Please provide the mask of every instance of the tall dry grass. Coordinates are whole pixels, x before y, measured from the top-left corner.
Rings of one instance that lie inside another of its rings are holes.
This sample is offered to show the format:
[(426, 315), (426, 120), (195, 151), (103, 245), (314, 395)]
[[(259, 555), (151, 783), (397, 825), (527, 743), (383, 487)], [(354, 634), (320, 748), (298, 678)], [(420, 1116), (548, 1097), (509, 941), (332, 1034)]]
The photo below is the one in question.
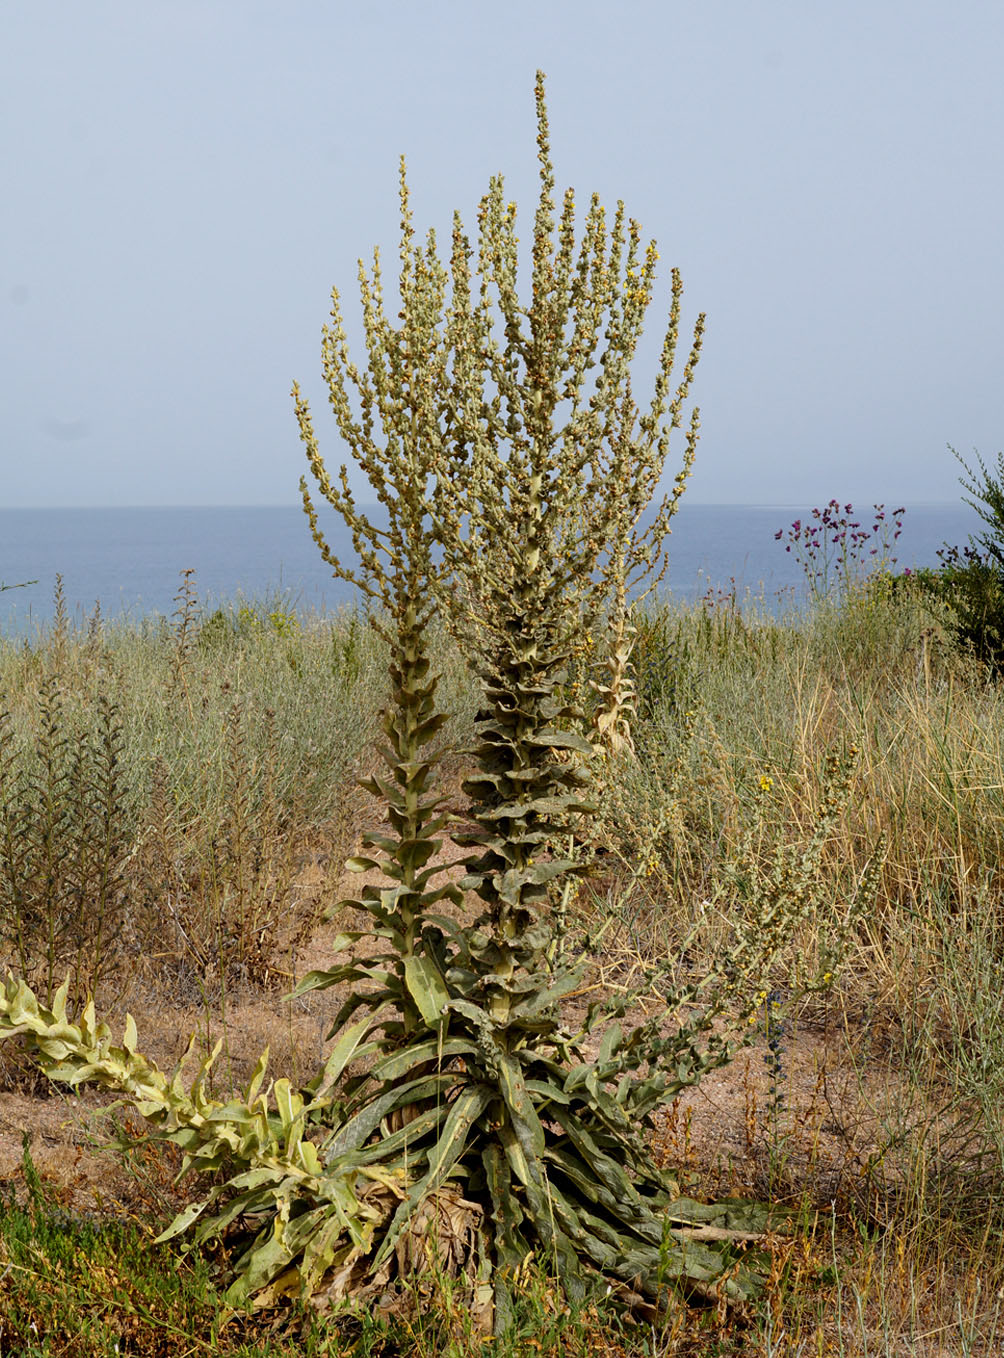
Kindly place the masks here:
[[(652, 613), (641, 623), (637, 658), (642, 713), (638, 764), (620, 769), (609, 811), (627, 857), (656, 849), (634, 918), (630, 945), (644, 951), (678, 944), (728, 950), (733, 913), (743, 910), (742, 878), (780, 846), (804, 843), (825, 792), (820, 773), (828, 749), (853, 749), (855, 763), (848, 806), (827, 847), (819, 915), (795, 937), (784, 969), (763, 984), (783, 996), (794, 971), (825, 951), (829, 924), (876, 853), (881, 859), (874, 907), (851, 928), (835, 985), (787, 1018), (785, 1031), (829, 1032), (827, 1061), (801, 1112), (790, 1104), (796, 1092), (775, 1089), (784, 1136), (805, 1138), (815, 1116), (847, 1149), (839, 1174), (810, 1151), (795, 1158), (780, 1191), (810, 1218), (840, 1222), (839, 1244), (822, 1242), (817, 1264), (835, 1285), (785, 1294), (772, 1331), (761, 1335), (762, 1352), (992, 1353), (1002, 1334), (1004, 1187), (1004, 934), (1004, 700), (984, 669), (952, 646), (950, 630), (929, 599), (893, 591), (881, 579), (839, 601), (780, 618), (727, 600), (686, 611)], [(839, 1082), (845, 1094), (841, 1106), (822, 1104)], [(728, 879), (739, 887), (716, 898), (715, 885)]]
[[(824, 1109), (852, 1169), (839, 1177), (810, 1155), (775, 1162), (768, 1184), (816, 1224), (808, 1263), (780, 1265), (769, 1305), (741, 1341), (750, 1353), (880, 1353), (990, 1351), (999, 1334), (1004, 1188), (1004, 917), (1001, 906), (1004, 793), (1004, 705), (999, 687), (954, 646), (932, 603), (879, 583), (808, 611), (781, 616), (728, 598), (691, 608), (653, 607), (638, 621), (636, 757), (607, 772), (604, 838), (608, 874), (637, 873), (618, 936), (622, 954), (728, 948), (735, 915), (746, 907), (751, 873), (806, 842), (827, 792), (823, 773), (829, 751), (854, 750), (849, 803), (825, 848), (818, 900), (766, 990), (784, 995), (794, 973), (817, 968), (833, 941), (827, 934), (869, 863), (880, 858), (874, 909), (852, 924), (833, 986), (784, 1023), (826, 1033), (851, 1104)], [(279, 598), (205, 613), (189, 584), (174, 618), (72, 626), (63, 615), (30, 642), (0, 640), (0, 808), (0, 939), (6, 960), (46, 986), (72, 968), (80, 994), (142, 976), (192, 996), (283, 983), (291, 953), (313, 930), (322, 901), (297, 889), (303, 856), (326, 858), (333, 893), (342, 858), (372, 809), (353, 787), (370, 760), (387, 679), (382, 647), (359, 616), (301, 619)], [(470, 742), (477, 696), (452, 643), (436, 639), (444, 702), (456, 715), (443, 741), (453, 751)], [(799, 1115), (788, 1100), (777, 1123), (783, 1129)], [(674, 1352), (668, 1331), (651, 1352)]]
[[(49, 994), (70, 970), (75, 993), (111, 998), (126, 978), (169, 981), (175, 994), (193, 996), (238, 986), (287, 985), (293, 953), (317, 923), (321, 900), (298, 887), (296, 878), (307, 860), (327, 865), (333, 891), (362, 814), (356, 779), (368, 769), (387, 682), (384, 649), (363, 618), (352, 613), (302, 620), (279, 598), (206, 612), (186, 572), (174, 616), (132, 623), (70, 622), (58, 596), (55, 622), (30, 640), (0, 639), (0, 947), (3, 959)], [(447, 659), (446, 685), (462, 714), (469, 708), (462, 669)]]

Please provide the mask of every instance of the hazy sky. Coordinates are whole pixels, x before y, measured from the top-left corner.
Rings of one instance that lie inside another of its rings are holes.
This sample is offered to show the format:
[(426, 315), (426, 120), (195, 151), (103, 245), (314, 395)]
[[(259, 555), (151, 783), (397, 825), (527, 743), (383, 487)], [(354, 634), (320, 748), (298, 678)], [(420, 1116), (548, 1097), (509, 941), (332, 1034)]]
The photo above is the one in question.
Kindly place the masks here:
[(140, 0), (3, 0), (0, 4), (0, 505), (292, 504), (303, 462), (288, 391), (295, 376), (311, 398), (329, 464), (343, 460), (319, 375), (319, 335), (335, 283), (356, 326), (355, 259), (379, 242), (392, 253), (397, 231), (397, 156), (407, 154), (417, 225), (445, 229), (456, 206), (469, 223), (491, 173), (502, 170), (523, 214), (528, 249), (536, 186), (532, 84), (536, 66), (546, 70), (557, 181), (625, 204), (660, 245), (664, 303), (671, 264), (683, 270), (687, 322), (706, 310), (709, 326), (696, 389), (703, 425), (693, 500), (808, 505), (829, 499), (887, 502), (958, 499), (957, 470), (945, 444), (992, 458), (1003, 444), (1004, 249), (1002, 245), (1004, 4), (997, 0), (607, 0), (423, 0)]

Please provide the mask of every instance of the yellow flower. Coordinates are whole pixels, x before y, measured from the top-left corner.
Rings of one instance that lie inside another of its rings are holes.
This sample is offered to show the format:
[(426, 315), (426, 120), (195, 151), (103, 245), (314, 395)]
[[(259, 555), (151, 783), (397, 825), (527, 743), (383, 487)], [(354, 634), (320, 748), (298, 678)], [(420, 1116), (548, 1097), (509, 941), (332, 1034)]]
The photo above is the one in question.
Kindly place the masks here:
[(769, 793), (773, 787), (773, 779), (767, 775), (761, 775), (759, 779), (759, 786), (762, 792)]

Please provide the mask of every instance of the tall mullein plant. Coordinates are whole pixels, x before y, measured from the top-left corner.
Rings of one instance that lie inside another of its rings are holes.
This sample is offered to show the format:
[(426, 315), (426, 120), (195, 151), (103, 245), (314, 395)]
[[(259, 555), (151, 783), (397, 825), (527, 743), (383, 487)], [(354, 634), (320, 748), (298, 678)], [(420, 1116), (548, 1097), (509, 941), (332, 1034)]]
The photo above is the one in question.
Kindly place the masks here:
[[(450, 419), (447, 402), (449, 350), (443, 324), (448, 274), (438, 260), (433, 232), (423, 248), (416, 247), (403, 160), (401, 166), (400, 325), (394, 326), (386, 314), (379, 251), (369, 273), (360, 260), (359, 280), (369, 365), (363, 371), (350, 359), (338, 292), (332, 291), (331, 323), (322, 334), (323, 371), (338, 429), (387, 514), (387, 527), (377, 526), (357, 508), (343, 463), (336, 483), (329, 475), (319, 449), (308, 404), (295, 384), (293, 392), (300, 433), (317, 488), (349, 528), (360, 567), (349, 568), (334, 554), (324, 536), (306, 478), (301, 479), (301, 493), (315, 543), (336, 575), (355, 584), (371, 603), (370, 623), (389, 646), (392, 700), (381, 718), (387, 745), (381, 752), (390, 776), (375, 775), (362, 785), (385, 804), (392, 834), (367, 833), (363, 846), (376, 854), (348, 860), (355, 871), (380, 870), (385, 886), (366, 885), (353, 905), (368, 912), (389, 951), (369, 959), (354, 958), (342, 968), (311, 974), (306, 989), (369, 980), (367, 989), (355, 989), (339, 1015), (337, 1029), (360, 1004), (375, 1008), (389, 1000), (399, 1008), (401, 1020), (390, 1027), (404, 1037), (436, 1019), (444, 992), (439, 967), (428, 954), (425, 912), (444, 898), (459, 898), (456, 886), (434, 882), (441, 870), (429, 863), (443, 842), (437, 836), (447, 821), (434, 786), (435, 759), (426, 749), (446, 720), (434, 704), (437, 678), (431, 671), (427, 636), (437, 610), (433, 585), (442, 570), (433, 563), (435, 530), (427, 515), (426, 492)], [(353, 933), (340, 941), (350, 947), (361, 935)]]
[[(463, 1217), (477, 1234), (477, 1279), (494, 1293), (497, 1326), (504, 1324), (512, 1281), (534, 1251), (577, 1293), (598, 1273), (656, 1291), (660, 1279), (735, 1295), (745, 1290), (727, 1250), (736, 1237), (724, 1210), (683, 1201), (674, 1182), (653, 1165), (641, 1131), (651, 1108), (680, 1085), (655, 1068), (661, 1049), (649, 1033), (626, 1036), (615, 1022), (603, 1035), (598, 1062), (587, 1057), (586, 1037), (607, 1014), (596, 1008), (577, 1033), (564, 1027), (560, 1000), (582, 983), (582, 967), (554, 967), (551, 893), (582, 866), (557, 849), (593, 804), (587, 791), (593, 750), (581, 715), (560, 698), (569, 658), (583, 627), (600, 615), (609, 589), (609, 561), (638, 559), (635, 519), (660, 473), (662, 388), (628, 456), (630, 386), (618, 376), (636, 344), (655, 265), (654, 250), (639, 264), (638, 232), (619, 213), (609, 240), (598, 202), (590, 209), (585, 243), (575, 252), (572, 196), (566, 198), (555, 249), (551, 173), (542, 79), (537, 88), (542, 185), (534, 248), (534, 303), (525, 315), (517, 304), (515, 214), (496, 179), (480, 208), (479, 291), (472, 288), (471, 249), (457, 221), (451, 260), (452, 296), (437, 334), (423, 328), (427, 400), (415, 429), (432, 459), (408, 470), (409, 485), (424, 485), (433, 466), (438, 484), (427, 503), (398, 482), (422, 555), (413, 575), (400, 541), (393, 552), (396, 575), (377, 574), (373, 530), (355, 529), (355, 544), (378, 600), (399, 622), (387, 639), (419, 654), (431, 608), (424, 590), (436, 590), (484, 685), (476, 772), (466, 783), (477, 828), (465, 886), (479, 894), (485, 910), (470, 928), (430, 914), (412, 893), (410, 932), (387, 908), (405, 892), (371, 889), (365, 902), (392, 947), (386, 955), (306, 977), (300, 992), (340, 980), (371, 983), (344, 1004), (339, 1023), (358, 1005), (391, 1001), (407, 1012), (402, 1026), (379, 1015), (381, 1053), (344, 1091), (344, 1124), (331, 1146), (395, 1170), (402, 1155), (411, 1180), (372, 1257), (371, 1276), (379, 1277), (431, 1202), (463, 1185)], [(341, 333), (327, 341), (333, 402), (344, 435), (359, 444), (340, 373), (353, 377), (367, 416), (379, 399), (385, 432), (414, 401), (410, 361), (391, 371), (382, 357), (391, 338), (363, 289), (370, 362), (380, 373), (374, 397), (351, 367)], [(390, 754), (398, 786), (377, 783), (393, 813), (417, 760), (399, 743)], [(343, 475), (339, 495), (325, 482), (308, 423), (304, 434), (319, 483), (350, 525), (359, 521)], [(376, 841), (385, 875), (400, 881), (414, 838)], [(377, 491), (405, 451), (393, 456), (388, 450), (360, 457)], [(442, 573), (431, 567), (426, 511), (444, 547)], [(501, 343), (492, 334), (492, 293), (499, 297), (506, 333)], [(711, 1222), (726, 1253), (706, 1246), (695, 1223)], [(617, 283), (639, 268), (644, 276), (621, 303)], [(599, 364), (600, 377), (588, 394), (584, 374)], [(624, 469), (634, 480), (630, 489), (610, 481)]]
[[(454, 224), (454, 456), (440, 472), (454, 493), (443, 501), (443, 533), (455, 583), (443, 600), (485, 688), (477, 757), (481, 770), (466, 783), (479, 829), (468, 881), (486, 904), (484, 962), (490, 967), (493, 1015), (503, 1017), (518, 967), (540, 972), (552, 945), (545, 906), (557, 882), (578, 868), (559, 848), (570, 843), (577, 819), (590, 813), (593, 745), (610, 746), (625, 729), (630, 706), (628, 590), (662, 559), (662, 545), (692, 464), (698, 429), (697, 411), (690, 418), (681, 470), (647, 533), (639, 525), (665, 471), (671, 432), (680, 425), (703, 335), (703, 316), (698, 322), (682, 381), (673, 389), (671, 375), (679, 339), (682, 285), (674, 272), (672, 304), (651, 402), (640, 410), (632, 394), (630, 370), (653, 293), (658, 257), (654, 242), (642, 249), (640, 229), (619, 204), (611, 227), (595, 194), (576, 246), (574, 191), (568, 189), (557, 213), (543, 77), (538, 71), (536, 90), (540, 192), (534, 225), (530, 306), (519, 303), (516, 209), (496, 176), (480, 206), (475, 285), (470, 268), (475, 255), (458, 220)], [(606, 614), (611, 628), (611, 654), (601, 696), (598, 733), (560, 697), (579, 640)]]

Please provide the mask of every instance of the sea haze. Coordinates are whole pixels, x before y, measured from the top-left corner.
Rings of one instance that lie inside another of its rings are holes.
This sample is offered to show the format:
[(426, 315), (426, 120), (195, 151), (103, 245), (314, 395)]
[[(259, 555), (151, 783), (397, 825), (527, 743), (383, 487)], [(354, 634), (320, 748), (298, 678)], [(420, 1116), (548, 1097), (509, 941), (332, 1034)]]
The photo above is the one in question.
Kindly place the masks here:
[[(199, 599), (209, 608), (240, 599), (282, 598), (304, 613), (336, 609), (356, 600), (353, 587), (332, 576), (311, 539), (305, 517), (300, 507), (154, 508), (0, 510), (0, 582), (11, 585), (32, 579), (38, 583), (0, 593), (0, 624), (8, 634), (26, 635), (52, 618), (55, 577), (59, 573), (70, 614), (82, 620), (99, 600), (104, 618), (172, 614), (181, 571), (192, 568)], [(686, 601), (723, 589), (761, 596), (772, 610), (801, 591), (805, 583), (797, 561), (774, 536), (811, 511), (791, 506), (710, 506), (683, 502), (670, 539), (670, 569), (663, 589)], [(945, 543), (962, 545), (982, 526), (975, 512), (963, 503), (908, 505), (895, 553), (899, 567), (938, 564), (937, 552)], [(331, 548), (347, 562), (354, 560), (347, 532), (332, 514), (323, 523)], [(872, 509), (854, 515), (865, 524)]]

